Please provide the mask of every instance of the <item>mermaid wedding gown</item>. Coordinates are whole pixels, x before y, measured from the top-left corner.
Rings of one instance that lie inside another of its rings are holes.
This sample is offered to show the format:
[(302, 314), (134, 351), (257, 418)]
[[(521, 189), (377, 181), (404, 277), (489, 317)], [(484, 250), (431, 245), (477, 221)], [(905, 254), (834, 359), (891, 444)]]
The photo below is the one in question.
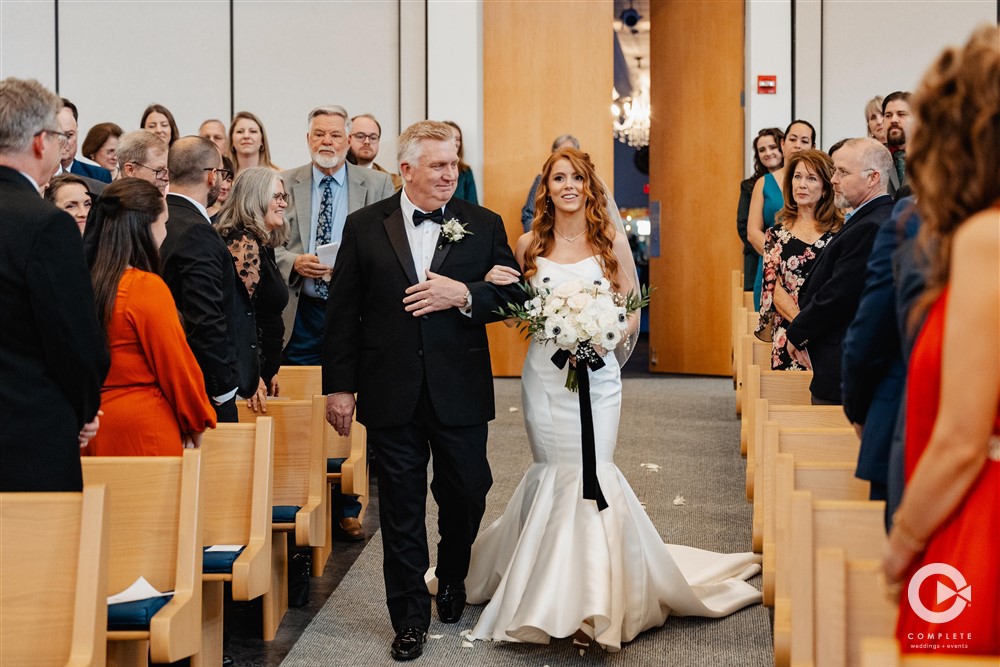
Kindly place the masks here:
[[(531, 343), (522, 374), (523, 411), (534, 462), (521, 481), (502, 516), (481, 533), (474, 544), (466, 585), (469, 604), (488, 602), (469, 638), (544, 643), (552, 637), (568, 637), (583, 626), (603, 647), (614, 651), (644, 630), (662, 625), (669, 615), (722, 617), (760, 600), (761, 593), (744, 581), (760, 571), (760, 557), (753, 554), (719, 554), (689, 547), (664, 544), (626, 480), (613, 461), (620, 413), (622, 384), (619, 364), (613, 353), (605, 356), (606, 367), (591, 373), (591, 397), (593, 407), (598, 480), (609, 507), (599, 513), (595, 501), (582, 499), (581, 427), (578, 395), (565, 389), (566, 373), (550, 361), (555, 347)], [(563, 266), (540, 257), (533, 281), (553, 286), (574, 278), (599, 279), (603, 274), (595, 258)]]

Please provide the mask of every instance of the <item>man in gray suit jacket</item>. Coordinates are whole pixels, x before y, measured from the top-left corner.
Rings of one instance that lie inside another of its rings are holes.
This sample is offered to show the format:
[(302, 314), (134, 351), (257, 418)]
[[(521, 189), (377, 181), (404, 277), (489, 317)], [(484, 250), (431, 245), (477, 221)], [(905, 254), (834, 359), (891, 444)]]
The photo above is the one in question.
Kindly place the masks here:
[(281, 174), (290, 198), (285, 214), (289, 237), (284, 247), (275, 248), (277, 263), (289, 286), (289, 302), (284, 312), (285, 328), (285, 363), (293, 365), (318, 365), (322, 364), (321, 347), (329, 281), (333, 267), (320, 262), (316, 249), (330, 243), (339, 243), (347, 215), (392, 195), (395, 190), (388, 175), (368, 169), (359, 168), (346, 162), (351, 124), (346, 110), (339, 106), (322, 106), (309, 112), (307, 140), (312, 162)]
[[(322, 263), (316, 249), (331, 243), (339, 243), (348, 214), (380, 201), (394, 194), (393, 183), (387, 174), (346, 163), (351, 125), (347, 111), (339, 106), (322, 106), (309, 112), (307, 140), (311, 157), (309, 164), (286, 171), (282, 175), (289, 198), (285, 216), (289, 237), (285, 246), (274, 249), (277, 264), (289, 287), (289, 300), (283, 314), (285, 325), (284, 363), (292, 365), (321, 365), (327, 295), (334, 262)], [(358, 517), (361, 507), (356, 498), (335, 493), (333, 497), (333, 516), (338, 522), (333, 536), (342, 540), (357, 541), (365, 539)]]

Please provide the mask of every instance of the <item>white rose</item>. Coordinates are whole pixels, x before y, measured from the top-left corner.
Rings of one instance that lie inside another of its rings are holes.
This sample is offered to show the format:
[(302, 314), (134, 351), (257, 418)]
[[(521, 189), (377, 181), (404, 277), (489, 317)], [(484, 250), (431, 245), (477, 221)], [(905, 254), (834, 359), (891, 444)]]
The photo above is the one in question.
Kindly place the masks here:
[(575, 279), (563, 283), (556, 287), (553, 293), (556, 296), (565, 299), (580, 291), (584, 288), (582, 281)]
[(577, 326), (584, 332), (586, 336), (591, 337), (601, 332), (602, 328), (599, 324), (597, 318), (581, 312), (575, 319)]
[(578, 312), (582, 311), (593, 301), (593, 297), (589, 294), (585, 292), (579, 292), (567, 298), (566, 303), (571, 309)]

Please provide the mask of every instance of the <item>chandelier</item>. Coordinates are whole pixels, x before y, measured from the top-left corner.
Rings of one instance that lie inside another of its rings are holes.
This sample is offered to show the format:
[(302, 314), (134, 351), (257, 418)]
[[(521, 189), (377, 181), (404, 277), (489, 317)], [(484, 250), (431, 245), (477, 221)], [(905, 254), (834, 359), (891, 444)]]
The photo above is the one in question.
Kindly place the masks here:
[[(630, 97), (621, 98), (613, 91), (613, 101), (611, 108), (614, 136), (618, 140), (637, 149), (649, 145), (651, 111), (649, 77), (640, 75), (638, 92)], [(637, 66), (641, 69), (641, 60)]]

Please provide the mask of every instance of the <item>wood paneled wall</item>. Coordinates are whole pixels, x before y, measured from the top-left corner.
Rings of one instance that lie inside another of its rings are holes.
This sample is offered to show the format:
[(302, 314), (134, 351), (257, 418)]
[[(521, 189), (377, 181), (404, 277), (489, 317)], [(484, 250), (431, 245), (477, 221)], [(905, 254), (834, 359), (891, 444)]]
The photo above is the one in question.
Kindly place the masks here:
[(662, 0), (651, 3), (651, 125), (650, 201), (660, 201), (660, 256), (651, 260), (650, 283), (657, 288), (650, 307), (650, 369), (657, 372), (720, 375), (730, 372), (729, 295), (731, 270), (741, 267), (741, 247), (735, 229), (735, 217), (742, 175), (743, 113), (740, 102), (744, 73), (744, 2), (737, 0), (694, 2), (683, 0)]
[[(613, 83), (613, 4), (611, 0), (512, 2), (505, 0), (486, 0), (483, 6), (484, 158), (484, 205), (502, 215), (512, 247), (523, 232), (519, 215), (532, 183), (549, 154), (553, 138), (565, 133), (574, 134), (593, 160), (602, 179), (613, 188), (613, 139), (609, 108)], [(498, 376), (519, 376), (527, 345), (518, 331), (495, 323), (489, 329), (494, 374)]]

